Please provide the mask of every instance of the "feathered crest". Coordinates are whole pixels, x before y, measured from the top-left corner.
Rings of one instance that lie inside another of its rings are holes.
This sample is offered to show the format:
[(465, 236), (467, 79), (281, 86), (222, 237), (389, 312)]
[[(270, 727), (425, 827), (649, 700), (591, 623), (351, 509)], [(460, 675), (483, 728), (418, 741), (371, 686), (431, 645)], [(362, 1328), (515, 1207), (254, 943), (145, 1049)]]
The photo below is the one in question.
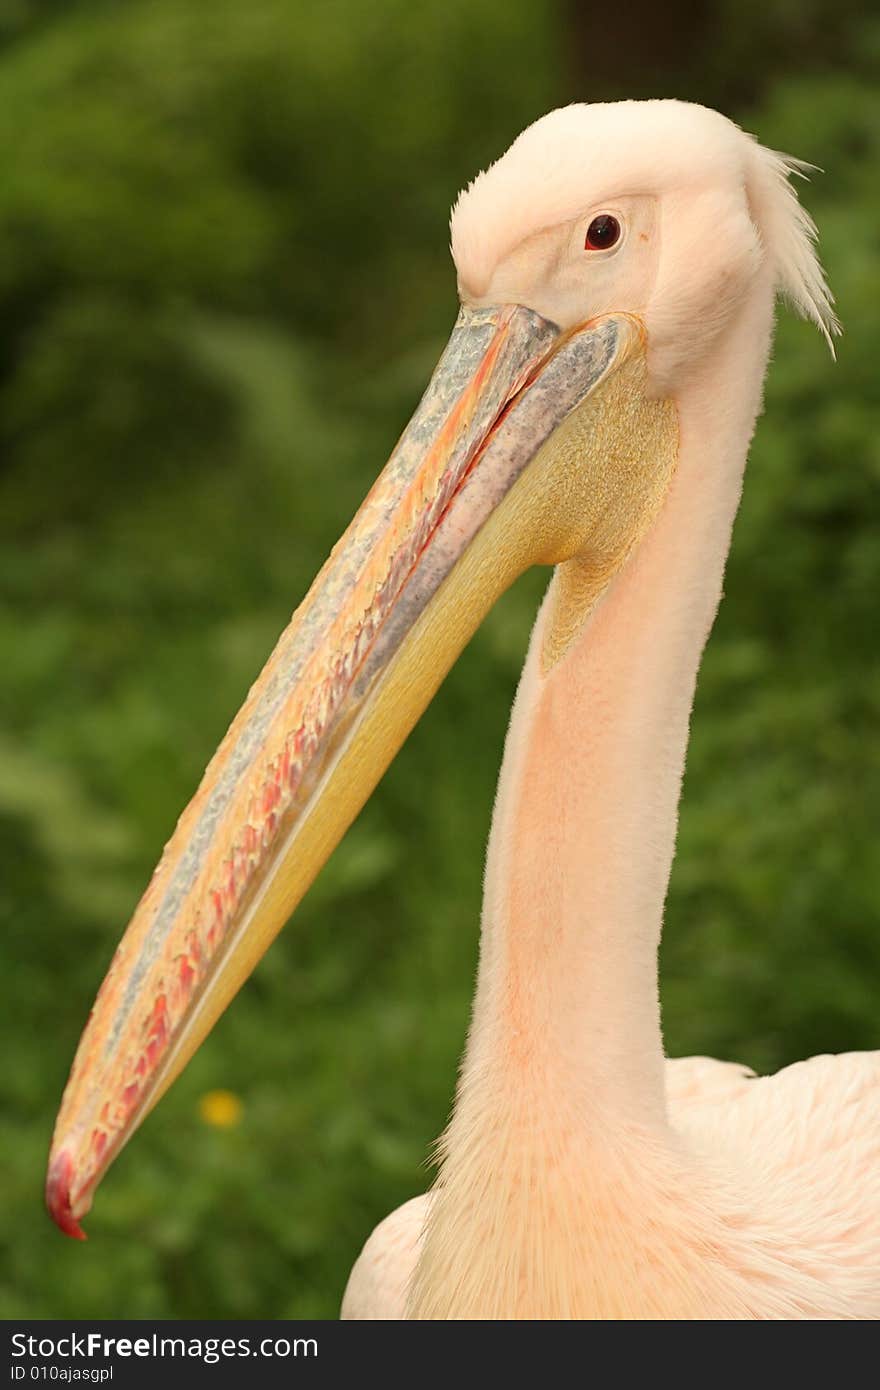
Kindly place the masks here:
[(753, 163), (748, 190), (752, 215), (768, 255), (773, 258), (779, 290), (802, 316), (814, 322), (823, 334), (834, 356), (833, 337), (841, 333), (841, 326), (833, 307), (834, 301), (816, 250), (818, 234), (813, 219), (800, 202), (791, 180), (792, 175), (807, 179), (818, 166), (764, 147), (755, 142), (752, 147)]
[(522, 133), (503, 157), (478, 176), (458, 197), (451, 218), (452, 250), (462, 284), (475, 296), (484, 293), (496, 264), (521, 241), (542, 228), (566, 221), (609, 194), (662, 192), (730, 177), (745, 181), (751, 216), (775, 273), (777, 286), (798, 312), (818, 325), (833, 351), (833, 337), (841, 330), (816, 249), (817, 229), (790, 182), (792, 176), (806, 177), (815, 166), (766, 148), (720, 114), (698, 106), (671, 100), (652, 101), (573, 105), (547, 114)]

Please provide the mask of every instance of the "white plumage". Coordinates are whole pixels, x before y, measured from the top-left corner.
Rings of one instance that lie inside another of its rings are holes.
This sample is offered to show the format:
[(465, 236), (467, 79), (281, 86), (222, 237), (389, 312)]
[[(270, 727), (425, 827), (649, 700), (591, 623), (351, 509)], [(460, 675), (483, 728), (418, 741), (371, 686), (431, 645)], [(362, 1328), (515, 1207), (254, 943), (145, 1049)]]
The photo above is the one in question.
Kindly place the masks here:
[[(850, 1053), (801, 1061), (769, 1077), (759, 1077), (743, 1065), (699, 1057), (666, 1060), (665, 1076), (670, 1125), (694, 1153), (726, 1175), (739, 1244), (756, 1255), (766, 1280), (765, 1311), (742, 1316), (789, 1318), (880, 1318), (880, 1224), (877, 1213), (880, 1200), (880, 1062), (876, 1053)], [(426, 1194), (410, 1199), (375, 1228), (352, 1271), (341, 1309), (344, 1319), (404, 1319), (431, 1197)], [(751, 1283), (748, 1260), (738, 1275)]]
[[(675, 402), (679, 426), (677, 471), (661, 514), (585, 618), (564, 659), (548, 671), (541, 653), (573, 580), (557, 573), (535, 630), (509, 733), (489, 848), (479, 982), (455, 1113), (440, 1147), (442, 1168), (434, 1194), (409, 1201), (375, 1230), (354, 1268), (342, 1308), (345, 1317), (812, 1318), (880, 1317), (880, 1053), (813, 1058), (767, 1078), (707, 1057), (663, 1061), (657, 1002), (656, 958), (697, 667), (714, 615), (771, 340), (774, 294), (782, 292), (829, 337), (839, 330), (815, 248), (815, 229), (787, 180), (806, 165), (764, 149), (723, 117), (695, 106), (665, 101), (565, 108), (534, 124), (460, 196), (452, 217), (452, 247), (465, 303), (523, 303), (566, 327), (609, 311), (637, 314), (647, 335), (650, 390)], [(584, 228), (599, 211), (617, 215), (629, 236), (613, 254), (584, 259)]]

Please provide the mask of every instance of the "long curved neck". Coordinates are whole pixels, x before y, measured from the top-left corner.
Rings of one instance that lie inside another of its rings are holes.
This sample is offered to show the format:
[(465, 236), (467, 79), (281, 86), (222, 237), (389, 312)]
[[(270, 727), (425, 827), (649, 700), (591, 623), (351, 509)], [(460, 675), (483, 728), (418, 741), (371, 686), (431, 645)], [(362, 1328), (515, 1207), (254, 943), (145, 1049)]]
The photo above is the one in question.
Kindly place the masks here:
[[(510, 1316), (511, 1300), (524, 1316), (572, 1316), (572, 1290), (549, 1294), (540, 1249), (569, 1240), (572, 1223), (591, 1225), (595, 1217), (609, 1144), (622, 1182), (621, 1151), (632, 1148), (634, 1182), (649, 1151), (664, 1149), (666, 1129), (656, 956), (674, 845), (690, 714), (701, 653), (715, 615), (769, 348), (772, 308), (767, 294), (748, 304), (710, 367), (679, 396), (679, 463), (664, 506), (648, 534), (607, 589), (560, 661), (545, 673), (541, 656), (560, 576), (558, 571), (535, 627), (509, 730), (489, 846), (477, 993), (455, 1113), (443, 1143), (444, 1162), (413, 1291), (415, 1316)], [(582, 1249), (595, 1251), (602, 1235), (595, 1229), (582, 1236)], [(518, 1268), (517, 1293), (497, 1271)], [(529, 1268), (544, 1292), (529, 1293)], [(549, 1298), (555, 1313), (533, 1305)]]

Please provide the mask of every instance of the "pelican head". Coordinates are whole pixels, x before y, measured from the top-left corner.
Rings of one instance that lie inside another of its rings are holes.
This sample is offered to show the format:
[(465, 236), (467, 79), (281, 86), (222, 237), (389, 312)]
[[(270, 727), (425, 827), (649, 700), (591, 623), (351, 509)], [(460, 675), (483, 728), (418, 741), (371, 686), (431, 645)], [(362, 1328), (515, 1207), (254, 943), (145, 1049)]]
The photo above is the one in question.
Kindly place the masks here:
[(787, 181), (797, 164), (767, 150), (715, 112), (674, 101), (571, 106), (540, 119), (460, 195), (450, 225), (462, 309), (420, 405), (375, 484), (293, 617), (184, 811), (108, 971), (79, 1047), (56, 1126), (46, 1187), (49, 1210), (60, 1227), (74, 1237), (109, 1164), (187, 1062), (276, 935), (367, 798), (485, 614), (514, 579), (531, 565), (559, 566), (563, 577), (543, 639), (543, 668), (552, 669), (661, 509), (679, 460), (682, 398), (698, 384), (718, 383), (717, 429), (724, 430), (740, 377), (747, 400), (739, 411), (748, 433), (757, 410), (777, 290), (830, 335), (836, 324), (812, 244), (812, 225)]

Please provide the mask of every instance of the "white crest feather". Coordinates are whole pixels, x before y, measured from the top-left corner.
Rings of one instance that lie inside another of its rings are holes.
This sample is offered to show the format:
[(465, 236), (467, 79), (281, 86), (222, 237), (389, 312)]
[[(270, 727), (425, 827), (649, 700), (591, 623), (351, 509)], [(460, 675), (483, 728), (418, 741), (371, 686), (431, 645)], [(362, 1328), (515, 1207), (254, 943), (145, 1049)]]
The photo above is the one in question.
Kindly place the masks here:
[(818, 235), (813, 219), (800, 202), (791, 181), (792, 174), (806, 179), (816, 167), (802, 160), (765, 148), (755, 142), (753, 146), (753, 165), (749, 182), (749, 194), (752, 212), (767, 253), (774, 261), (779, 290), (802, 316), (814, 322), (823, 334), (833, 355), (834, 351), (833, 336), (841, 334), (841, 326), (833, 307), (834, 301), (816, 250)]

